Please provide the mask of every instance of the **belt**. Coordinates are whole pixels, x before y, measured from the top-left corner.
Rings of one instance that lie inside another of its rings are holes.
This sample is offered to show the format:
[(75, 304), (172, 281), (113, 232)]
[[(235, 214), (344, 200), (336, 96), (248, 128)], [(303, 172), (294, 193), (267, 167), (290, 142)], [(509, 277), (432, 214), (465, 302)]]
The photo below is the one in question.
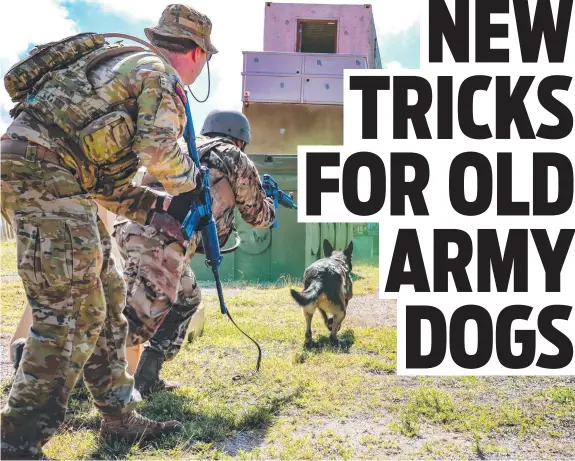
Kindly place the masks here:
[(39, 160), (56, 164), (63, 167), (66, 167), (59, 154), (48, 149), (43, 146), (32, 142), (13, 139), (2, 139), (0, 142), (0, 149), (3, 154), (11, 154), (20, 155), (31, 161)]

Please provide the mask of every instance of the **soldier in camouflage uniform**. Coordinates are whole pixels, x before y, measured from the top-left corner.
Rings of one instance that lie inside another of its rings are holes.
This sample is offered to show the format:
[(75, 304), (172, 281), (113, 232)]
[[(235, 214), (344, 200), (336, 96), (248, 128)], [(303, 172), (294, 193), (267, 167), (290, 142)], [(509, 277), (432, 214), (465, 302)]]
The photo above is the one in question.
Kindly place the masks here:
[[(211, 23), (207, 17), (182, 5), (167, 6), (157, 27), (145, 31), (160, 48), (161, 57), (152, 52), (108, 47), (98, 34), (82, 34), (39, 50), (6, 73), (5, 84), (14, 101), (19, 82), (26, 76), (10, 80), (12, 70), (37, 62), (36, 70), (78, 50), (73, 59), (47, 73), (25, 92), (12, 114), (15, 119), (1, 139), (1, 209), (17, 232), (17, 265), (33, 315), (33, 322), (6, 406), (1, 413), (2, 459), (41, 458), (43, 446), (63, 423), (70, 393), (83, 369), (86, 384), (102, 417), (100, 434), (132, 439), (181, 430), (183, 426), (176, 421), (154, 422), (134, 411), (140, 396), (126, 370), (125, 346), (128, 324), (124, 314), (126, 287), (111, 253), (111, 238), (97, 214), (96, 200), (110, 211), (146, 225), (151, 215), (165, 212), (175, 221), (190, 205), (201, 181), (199, 171), (178, 144), (186, 122), (184, 106), (177, 85), (192, 83), (216, 49), (210, 42)], [(163, 184), (167, 195), (131, 183), (141, 161)], [(120, 107), (128, 117), (117, 117)], [(60, 50), (47, 58), (45, 53)]]
[[(135, 375), (136, 386), (143, 395), (155, 390), (176, 387), (176, 383), (166, 383), (158, 377), (164, 361), (172, 359), (178, 352), (184, 340), (189, 323), (201, 300), (201, 293), (189, 263), (198, 243), (199, 233), (193, 238), (187, 253), (179, 243), (152, 228), (119, 217), (114, 224), (115, 228), (114, 234), (120, 252), (125, 260), (124, 275), (127, 285), (127, 300), (125, 313), (129, 323), (128, 345), (140, 344), (149, 340), (140, 359)], [(272, 199), (267, 198), (256, 167), (243, 151), (251, 139), (249, 121), (240, 111), (212, 111), (206, 119), (196, 143), (201, 164), (209, 168), (214, 217), (221, 247), (225, 244), (234, 227), (234, 208), (236, 204), (243, 219), (252, 227), (270, 227), (275, 220), (275, 211)], [(143, 184), (160, 190), (162, 186), (151, 174), (145, 174)]]

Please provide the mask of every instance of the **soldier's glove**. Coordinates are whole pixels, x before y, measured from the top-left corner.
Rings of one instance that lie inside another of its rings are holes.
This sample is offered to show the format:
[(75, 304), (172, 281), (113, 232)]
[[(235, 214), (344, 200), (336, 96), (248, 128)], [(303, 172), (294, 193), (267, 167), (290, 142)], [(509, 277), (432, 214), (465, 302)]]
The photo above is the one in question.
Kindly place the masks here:
[(167, 213), (175, 219), (181, 224), (182, 224), (188, 213), (192, 207), (194, 203), (201, 200), (201, 190), (194, 189), (193, 191), (186, 192), (173, 197), (168, 208)]
[(196, 176), (196, 188), (191, 191), (183, 193), (173, 197), (168, 208), (167, 213), (175, 219), (181, 224), (182, 224), (193, 204), (195, 202), (201, 201), (203, 197), (203, 175), (201, 169)]

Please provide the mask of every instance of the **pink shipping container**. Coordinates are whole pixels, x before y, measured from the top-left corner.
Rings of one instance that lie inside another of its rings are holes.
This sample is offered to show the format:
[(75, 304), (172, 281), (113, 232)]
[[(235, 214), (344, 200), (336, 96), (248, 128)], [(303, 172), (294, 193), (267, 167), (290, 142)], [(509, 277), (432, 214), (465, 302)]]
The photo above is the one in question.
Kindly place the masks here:
[[(372, 8), (369, 4), (345, 5), (281, 3), (265, 2), (265, 14), (263, 51), (243, 51), (242, 92), (243, 112), (249, 119), (252, 129), (252, 143), (247, 147), (247, 152), (262, 174), (269, 173), (277, 179), (282, 189), (293, 192), (297, 202), (297, 145), (343, 145), (343, 69), (381, 68), (381, 63)], [(253, 229), (237, 218), (238, 230), (243, 241), (237, 252), (225, 258), (222, 268), (232, 279), (275, 280), (283, 275), (301, 276), (308, 265), (322, 256), (322, 242), (325, 237), (339, 250), (354, 240), (354, 259), (372, 259), (377, 253), (377, 237), (354, 234), (354, 225), (345, 223), (298, 224), (296, 211), (279, 209), (279, 227), (275, 229)]]

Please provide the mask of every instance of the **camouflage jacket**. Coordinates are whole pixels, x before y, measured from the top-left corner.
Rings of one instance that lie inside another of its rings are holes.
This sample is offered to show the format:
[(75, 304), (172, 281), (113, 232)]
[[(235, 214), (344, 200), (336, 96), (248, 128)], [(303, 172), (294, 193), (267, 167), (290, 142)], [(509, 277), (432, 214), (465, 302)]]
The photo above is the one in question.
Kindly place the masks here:
[[(213, 138), (201, 136), (197, 136), (196, 141), (197, 149), (201, 156), (200, 163), (210, 169), (210, 179), (213, 204), (213, 213), (217, 228), (220, 245), (224, 245), (235, 227), (234, 214), (234, 208), (236, 205), (243, 220), (252, 227), (261, 228), (270, 227), (275, 220), (275, 210), (273, 200), (267, 197), (262, 185), (257, 169), (249, 157), (226, 138), (222, 137)], [(159, 191), (162, 187), (148, 173), (144, 179), (144, 184)], [(114, 225), (120, 224), (128, 220), (118, 216)], [(221, 181), (226, 181), (230, 187), (217, 187)], [(204, 153), (202, 146), (209, 144), (213, 146)], [(187, 152), (187, 146), (180, 138), (181, 148)], [(226, 193), (231, 189), (232, 198)]]
[[(182, 152), (177, 140), (182, 135), (186, 123), (185, 108), (175, 89), (176, 84), (181, 83), (177, 72), (161, 58), (150, 52), (138, 52), (114, 57), (97, 64), (90, 72), (88, 77), (98, 95), (111, 105), (131, 98), (135, 103), (129, 108), (130, 114), (136, 123), (136, 131), (132, 147), (143, 165), (160, 181), (169, 193), (175, 195), (192, 190), (195, 186), (197, 170), (190, 158)], [(56, 133), (45, 127), (26, 112), (21, 112), (9, 127), (6, 134), (16, 139), (26, 139), (56, 151), (67, 145), (68, 141), (58, 137)]]

